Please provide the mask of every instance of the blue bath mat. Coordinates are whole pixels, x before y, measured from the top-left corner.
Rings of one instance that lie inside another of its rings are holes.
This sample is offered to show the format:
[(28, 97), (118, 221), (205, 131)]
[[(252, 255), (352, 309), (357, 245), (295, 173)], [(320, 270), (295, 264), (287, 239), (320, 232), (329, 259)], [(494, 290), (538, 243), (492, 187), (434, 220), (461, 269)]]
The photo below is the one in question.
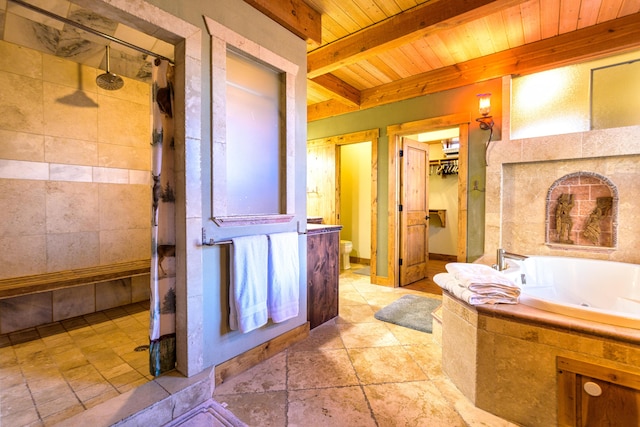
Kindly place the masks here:
[(442, 300), (414, 295), (404, 295), (399, 299), (377, 311), (374, 315), (376, 319), (427, 333), (432, 333), (432, 319), (431, 312), (441, 305)]

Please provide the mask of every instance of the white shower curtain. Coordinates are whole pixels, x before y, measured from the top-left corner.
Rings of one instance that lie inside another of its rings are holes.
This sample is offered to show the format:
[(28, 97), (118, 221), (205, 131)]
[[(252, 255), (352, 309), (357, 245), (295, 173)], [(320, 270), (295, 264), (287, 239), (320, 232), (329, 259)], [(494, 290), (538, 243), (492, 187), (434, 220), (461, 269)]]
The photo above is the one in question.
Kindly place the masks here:
[(176, 293), (175, 264), (175, 218), (173, 118), (173, 68), (168, 61), (156, 59), (152, 71), (152, 169), (152, 192), (151, 257), (150, 328), (149, 332), (150, 344), (150, 374), (156, 376), (175, 368), (176, 359), (175, 314), (176, 310), (175, 297)]

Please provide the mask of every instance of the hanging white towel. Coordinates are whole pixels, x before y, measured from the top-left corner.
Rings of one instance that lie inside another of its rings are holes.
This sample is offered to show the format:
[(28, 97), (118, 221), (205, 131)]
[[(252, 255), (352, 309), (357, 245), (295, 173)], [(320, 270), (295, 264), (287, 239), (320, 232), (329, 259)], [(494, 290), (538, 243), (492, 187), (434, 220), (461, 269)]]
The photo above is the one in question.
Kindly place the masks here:
[(230, 328), (246, 333), (265, 325), (268, 319), (267, 296), (268, 248), (267, 235), (256, 235), (233, 238), (230, 253), (231, 270), (229, 299), (230, 307)]
[(299, 309), (299, 266), (298, 233), (294, 232), (269, 234), (269, 258), (268, 291), (268, 303), (269, 315), (274, 323), (279, 323), (297, 316)]

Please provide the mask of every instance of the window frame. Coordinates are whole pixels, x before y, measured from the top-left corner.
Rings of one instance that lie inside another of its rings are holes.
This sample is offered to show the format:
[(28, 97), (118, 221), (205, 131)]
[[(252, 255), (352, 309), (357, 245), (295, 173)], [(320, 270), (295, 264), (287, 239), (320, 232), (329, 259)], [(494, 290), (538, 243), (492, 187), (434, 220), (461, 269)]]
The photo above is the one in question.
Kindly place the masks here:
[[(295, 82), (299, 67), (295, 64), (205, 16), (205, 22), (211, 38), (211, 82), (212, 104), (211, 130), (212, 134), (211, 161), (211, 204), (210, 219), (220, 227), (224, 227), (263, 224), (283, 223), (291, 221), (295, 215)], [(227, 184), (226, 85), (226, 68), (227, 54), (229, 50), (253, 60), (281, 73), (284, 87), (281, 105), (282, 134), (285, 142), (281, 152), (281, 165), (280, 174), (284, 174), (280, 191), (281, 212), (276, 214), (244, 215), (229, 215), (227, 209)]]

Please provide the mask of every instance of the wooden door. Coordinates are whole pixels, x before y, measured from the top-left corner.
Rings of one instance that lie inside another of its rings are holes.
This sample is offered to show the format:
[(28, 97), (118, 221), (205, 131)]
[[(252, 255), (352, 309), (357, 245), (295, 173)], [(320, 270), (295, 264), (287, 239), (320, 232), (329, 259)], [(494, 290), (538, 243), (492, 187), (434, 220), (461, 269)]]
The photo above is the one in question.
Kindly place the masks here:
[(400, 202), (401, 206), (400, 219), (400, 286), (404, 286), (427, 277), (428, 247), (429, 226), (428, 215), (428, 170), (429, 166), (428, 151), (428, 145), (403, 137), (402, 148), (402, 155), (400, 159)]

